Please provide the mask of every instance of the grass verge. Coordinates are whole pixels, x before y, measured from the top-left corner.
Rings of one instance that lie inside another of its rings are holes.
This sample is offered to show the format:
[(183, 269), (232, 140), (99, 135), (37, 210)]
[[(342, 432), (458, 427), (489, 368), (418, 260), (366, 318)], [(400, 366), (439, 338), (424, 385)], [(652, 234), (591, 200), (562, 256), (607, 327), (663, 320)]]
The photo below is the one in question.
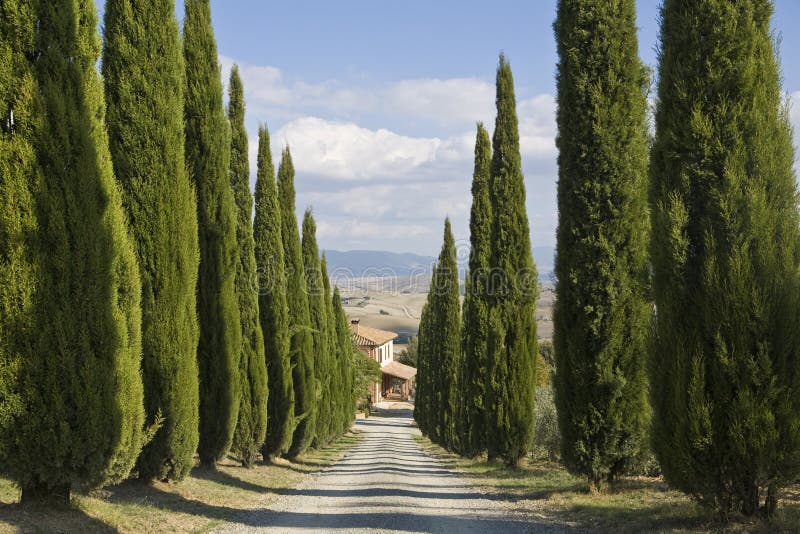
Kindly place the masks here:
[(430, 442), (427, 438), (414, 436), (425, 450), (448, 467), (461, 472), (468, 482), (494, 497), (511, 503), (513, 509), (545, 522), (592, 532), (627, 533), (655, 532), (700, 533), (749, 533), (800, 532), (800, 486), (791, 487), (782, 494), (777, 513), (768, 523), (757, 519), (738, 518), (729, 524), (721, 524), (715, 514), (698, 505), (682, 493), (670, 489), (661, 478), (627, 477), (620, 480), (611, 494), (588, 494), (585, 480), (571, 475), (560, 465), (553, 463), (534, 463), (513, 469), (497, 462), (488, 462), (484, 459), (465, 459), (453, 454)]
[(292, 462), (278, 458), (274, 464), (245, 469), (232, 459), (222, 462), (216, 471), (195, 468), (183, 482), (173, 484), (160, 482), (146, 483), (133, 480), (84, 495), (74, 495), (71, 508), (65, 510), (35, 509), (18, 506), (19, 491), (13, 482), (0, 477), (0, 532), (205, 532), (227, 522), (244, 520), (247, 511), (267, 506), (307, 476), (333, 464), (358, 442), (359, 436), (354, 431), (324, 449), (311, 451)]

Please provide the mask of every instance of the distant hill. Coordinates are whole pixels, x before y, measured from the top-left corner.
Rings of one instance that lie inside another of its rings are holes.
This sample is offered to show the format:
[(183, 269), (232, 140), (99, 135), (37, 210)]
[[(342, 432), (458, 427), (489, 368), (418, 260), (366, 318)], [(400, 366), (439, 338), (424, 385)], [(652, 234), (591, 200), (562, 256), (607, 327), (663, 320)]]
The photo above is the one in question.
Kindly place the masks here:
[(325, 250), (329, 273), (350, 274), (355, 277), (392, 276), (390, 275), (405, 276), (416, 274), (429, 274), (436, 258), (409, 253), (397, 253), (381, 251), (358, 250), (346, 251)]
[(539, 279), (544, 282), (549, 282), (551, 280), (554, 269), (555, 247), (533, 247), (533, 253), (537, 268)]
[[(329, 273), (333, 276), (339, 277), (343, 275), (352, 276), (356, 278), (390, 276), (394, 275), (403, 277), (413, 275), (429, 274), (436, 258), (409, 253), (398, 253), (383, 251), (360, 250), (346, 251), (326, 250)], [(539, 278), (543, 281), (550, 281), (553, 271), (555, 248), (551, 247), (534, 247), (533, 252), (539, 274)], [(463, 258), (460, 262), (460, 268), (465, 269), (468, 258)]]

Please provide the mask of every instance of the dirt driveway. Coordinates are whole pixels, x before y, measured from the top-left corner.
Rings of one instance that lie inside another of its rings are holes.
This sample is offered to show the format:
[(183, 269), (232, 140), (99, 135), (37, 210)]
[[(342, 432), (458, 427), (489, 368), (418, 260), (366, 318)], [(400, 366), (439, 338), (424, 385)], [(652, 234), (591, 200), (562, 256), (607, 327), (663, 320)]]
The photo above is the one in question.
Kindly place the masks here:
[(283, 492), (283, 496), (268, 508), (246, 513), (236, 523), (223, 526), (221, 532), (380, 532), (492, 533), (563, 532), (563, 528), (538, 523), (513, 511), (512, 507), (499, 496), (485, 495), (466, 485), (459, 475), (426, 454), (411, 436), (420, 434), (413, 424), (410, 404), (397, 403), (383, 407), (378, 415), (356, 422), (363, 436), (359, 444), (335, 465), (310, 478), (300, 486)]

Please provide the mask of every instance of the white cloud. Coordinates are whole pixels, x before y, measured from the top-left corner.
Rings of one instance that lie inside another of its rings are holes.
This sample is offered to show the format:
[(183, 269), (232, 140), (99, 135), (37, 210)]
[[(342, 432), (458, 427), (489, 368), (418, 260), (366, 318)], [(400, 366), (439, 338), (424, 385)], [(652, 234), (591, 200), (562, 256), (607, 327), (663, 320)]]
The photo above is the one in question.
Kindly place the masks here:
[(520, 137), (520, 145), (522, 154), (536, 158), (555, 158), (557, 154), (555, 139), (557, 131), (556, 120), (556, 104), (554, 96), (545, 94), (518, 103), (518, 110)]
[[(474, 149), (474, 132), (448, 137), (417, 137), (405, 136), (386, 129), (371, 130), (350, 122), (331, 121), (315, 117), (303, 117), (288, 122), (272, 136), (274, 152), (287, 143), (291, 148), (296, 168), (301, 172), (342, 180), (360, 180), (408, 178), (425, 170), (469, 172)], [(555, 112), (554, 99), (547, 94), (520, 103), (520, 139), (522, 154), (536, 169), (552, 168), (556, 157), (554, 116)]]
[(331, 192), (312, 192), (304, 194), (303, 198), (316, 209), (321, 209), (327, 213), (334, 212), (348, 216), (359, 217), (368, 212), (372, 219), (440, 220), (446, 217), (464, 218), (468, 212), (471, 201), (469, 179), (458, 182), (449, 181), (399, 184), (364, 185)]
[(351, 123), (333, 122), (314, 117), (305, 117), (289, 122), (274, 135), (273, 149), (282, 144), (290, 145), (296, 169), (300, 172), (340, 179), (357, 180), (403, 177), (422, 165), (436, 160), (438, 152), (443, 143), (439, 138), (418, 138), (399, 135), (386, 129), (370, 130)]
[(335, 222), (328, 220), (317, 221), (317, 236), (322, 239), (343, 238), (350, 240), (365, 239), (392, 239), (422, 236), (432, 233), (428, 227), (420, 225), (410, 225), (406, 223), (380, 223), (359, 219), (347, 219)]
[(457, 78), (444, 80), (438, 79), (419, 79), (399, 81), (386, 89), (381, 100), (394, 113), (398, 113), (431, 119), (442, 124), (463, 123), (473, 123), (479, 120), (487, 120), (494, 115), (495, 90), (493, 85), (476, 78)]

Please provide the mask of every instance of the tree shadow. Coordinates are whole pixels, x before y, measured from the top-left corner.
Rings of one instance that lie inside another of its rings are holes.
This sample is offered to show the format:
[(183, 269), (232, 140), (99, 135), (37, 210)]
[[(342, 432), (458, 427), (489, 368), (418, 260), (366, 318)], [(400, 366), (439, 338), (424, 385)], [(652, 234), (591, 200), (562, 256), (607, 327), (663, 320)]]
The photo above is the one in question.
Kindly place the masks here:
[(369, 467), (365, 465), (363, 469), (359, 469), (360, 465), (353, 465), (351, 466), (336, 467), (326, 471), (327, 474), (353, 474), (357, 475), (366, 474), (386, 474), (393, 473), (417, 476), (456, 478), (460, 475), (451, 471), (442, 469), (418, 469), (389, 466), (383, 466)]
[(191, 472), (191, 476), (195, 478), (236, 488), (246, 491), (254, 492), (259, 494), (273, 492), (274, 488), (246, 481), (236, 477), (222, 470), (214, 470), (200, 467), (196, 467)]
[(713, 518), (706, 512), (698, 509), (694, 514), (689, 515), (685, 509), (677, 507), (671, 503), (647, 506), (640, 508), (615, 506), (598, 501), (597, 503), (574, 505), (560, 511), (556, 511), (555, 515), (569, 518), (597, 532), (626, 532), (630, 533), (647, 532), (665, 532), (691, 530), (709, 531), (715, 528)]
[(81, 532), (110, 534), (119, 532), (117, 529), (96, 518), (91, 517), (78, 508), (73, 506), (61, 509), (27, 506), (23, 506), (19, 504), (0, 503), (0, 531), (4, 524), (9, 525), (19, 532)]
[(510, 493), (486, 493), (471, 491), (458, 492), (453, 489), (462, 489), (462, 486), (440, 486), (435, 488), (441, 491), (424, 491), (383, 486), (379, 487), (352, 489), (327, 489), (313, 488), (303, 489), (293, 488), (276, 490), (280, 495), (306, 497), (348, 498), (365, 497), (373, 498), (378, 497), (403, 498), (410, 498), (422, 500), (484, 500), (514, 502), (520, 499), (521, 495)]
[(347, 530), (366, 529), (373, 531), (389, 531), (394, 530), (424, 532), (497, 532), (507, 534), (538, 532), (557, 532), (562, 533), (575, 530), (561, 525), (556, 526), (537, 521), (516, 520), (509, 518), (455, 515), (427, 515), (411, 513), (381, 512), (369, 512), (361, 513), (326, 514), (295, 512), (264, 512), (256, 517), (260, 526), (268, 525), (274, 528), (292, 528), (307, 531), (319, 530), (326, 531), (337, 529)]

